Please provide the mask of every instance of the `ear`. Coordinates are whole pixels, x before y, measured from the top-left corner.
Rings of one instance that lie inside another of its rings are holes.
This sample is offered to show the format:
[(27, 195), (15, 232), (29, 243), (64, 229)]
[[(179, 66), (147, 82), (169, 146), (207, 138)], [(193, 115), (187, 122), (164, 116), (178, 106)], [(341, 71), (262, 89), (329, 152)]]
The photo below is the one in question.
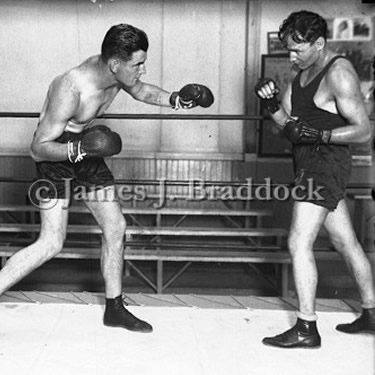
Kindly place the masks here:
[(118, 59), (114, 58), (112, 59), (110, 59), (109, 63), (109, 67), (112, 73), (116, 74), (119, 68), (120, 62)]
[(319, 51), (320, 51), (324, 48), (326, 43), (324, 38), (323, 37), (319, 37), (316, 41), (315, 44), (318, 50)]

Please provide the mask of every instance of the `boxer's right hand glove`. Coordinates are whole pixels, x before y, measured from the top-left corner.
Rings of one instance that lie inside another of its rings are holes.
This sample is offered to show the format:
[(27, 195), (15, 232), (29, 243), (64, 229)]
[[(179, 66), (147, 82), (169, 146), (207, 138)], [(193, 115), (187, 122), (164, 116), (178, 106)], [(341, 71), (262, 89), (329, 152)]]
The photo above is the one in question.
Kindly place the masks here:
[(326, 144), (330, 142), (331, 134), (331, 130), (319, 130), (313, 127), (302, 119), (289, 119), (286, 123), (284, 129), (284, 134), (289, 141), (295, 144), (301, 143), (314, 144)]
[(81, 161), (85, 158), (89, 158), (96, 157), (101, 158), (110, 156), (120, 153), (122, 146), (122, 142), (119, 134), (110, 130), (106, 125), (96, 125), (82, 132), (78, 138), (67, 143), (68, 159), (71, 163), (76, 163)]
[(188, 84), (183, 87), (179, 92), (172, 92), (169, 100), (171, 105), (175, 109), (189, 109), (194, 107), (199, 106), (206, 108), (212, 105), (214, 101), (214, 97), (213, 94), (209, 88), (203, 85), (197, 84)]
[(276, 84), (272, 79), (268, 78), (261, 78), (257, 83), (254, 88), (256, 95), (261, 99), (264, 106), (271, 114), (276, 113), (280, 108), (278, 100), (277, 95), (280, 91)]

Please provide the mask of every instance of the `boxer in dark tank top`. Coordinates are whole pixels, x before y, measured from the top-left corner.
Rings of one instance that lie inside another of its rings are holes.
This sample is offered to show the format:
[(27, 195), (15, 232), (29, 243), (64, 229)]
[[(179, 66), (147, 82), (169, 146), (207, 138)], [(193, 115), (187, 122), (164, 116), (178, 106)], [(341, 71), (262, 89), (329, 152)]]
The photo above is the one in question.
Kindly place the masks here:
[(341, 332), (353, 334), (358, 333), (375, 334), (375, 294), (371, 265), (362, 248), (354, 232), (346, 202), (344, 198), (345, 188), (350, 178), (351, 160), (349, 144), (367, 142), (372, 137), (369, 120), (360, 90), (359, 79), (351, 63), (346, 59), (336, 54), (327, 47), (327, 23), (321, 16), (315, 13), (303, 10), (289, 15), (280, 26), (279, 37), (290, 55), (290, 59), (296, 71), (282, 96), (281, 104), (277, 98), (279, 90), (273, 80), (266, 78), (261, 79), (255, 86), (255, 92), (264, 103), (277, 127), (281, 128), (288, 139), (292, 142), (296, 185), (304, 188), (308, 187), (318, 194), (294, 200), (288, 246), (293, 265), (293, 273), (298, 300), (297, 322), (294, 326), (281, 334), (263, 339), (263, 344), (285, 348), (316, 348), (321, 346), (321, 340), (316, 321), (315, 301), (318, 276), (313, 250), (314, 243), (322, 227), (326, 229), (333, 246), (342, 255), (356, 283), (362, 301), (362, 312), (358, 318), (351, 323), (337, 325), (336, 329)]

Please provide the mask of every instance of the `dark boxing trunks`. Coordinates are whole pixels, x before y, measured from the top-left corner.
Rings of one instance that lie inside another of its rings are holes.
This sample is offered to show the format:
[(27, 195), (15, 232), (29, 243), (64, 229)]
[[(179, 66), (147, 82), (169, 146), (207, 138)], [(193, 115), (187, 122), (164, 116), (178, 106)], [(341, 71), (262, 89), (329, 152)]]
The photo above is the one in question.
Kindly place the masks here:
[[(80, 162), (73, 164), (68, 161), (54, 162), (40, 162), (36, 163), (37, 176), (39, 180), (47, 180), (51, 186), (48, 191), (44, 191), (45, 197), (52, 198), (57, 198), (61, 199), (70, 197), (73, 189), (79, 187), (86, 192), (98, 190), (108, 186), (114, 186), (114, 178), (111, 172), (107, 166), (103, 158), (90, 158), (84, 159)], [(79, 135), (71, 132), (65, 132), (55, 141), (61, 143), (66, 143), (70, 140), (73, 140)]]
[[(318, 147), (314, 145), (301, 145), (294, 145), (293, 153), (295, 172), (295, 185), (302, 188), (303, 194), (298, 194), (298, 201), (306, 201), (326, 208), (332, 212), (337, 206), (339, 201), (344, 198), (345, 190), (350, 178), (352, 161), (349, 147), (345, 145), (319, 145)], [(312, 194), (315, 190), (316, 194)]]

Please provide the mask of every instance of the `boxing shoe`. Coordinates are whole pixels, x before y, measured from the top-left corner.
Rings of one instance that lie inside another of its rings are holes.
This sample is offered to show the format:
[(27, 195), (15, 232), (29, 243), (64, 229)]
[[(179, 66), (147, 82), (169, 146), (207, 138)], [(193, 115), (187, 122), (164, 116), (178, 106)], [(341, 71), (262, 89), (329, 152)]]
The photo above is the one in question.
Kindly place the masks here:
[(366, 333), (375, 334), (375, 308), (363, 308), (362, 314), (355, 320), (351, 323), (345, 324), (340, 324), (336, 326), (336, 330), (342, 332), (351, 334), (360, 333)]
[(279, 335), (272, 337), (267, 337), (262, 340), (263, 344), (282, 348), (317, 348), (321, 346), (321, 338), (318, 332), (317, 328), (316, 321), (308, 321), (298, 318), (296, 324), (290, 329)]
[(132, 314), (125, 308), (122, 299), (121, 295), (113, 299), (106, 299), (106, 304), (103, 322), (105, 326), (116, 327), (121, 327), (127, 329), (131, 331), (142, 332), (152, 332), (153, 329), (151, 325), (139, 319)]

